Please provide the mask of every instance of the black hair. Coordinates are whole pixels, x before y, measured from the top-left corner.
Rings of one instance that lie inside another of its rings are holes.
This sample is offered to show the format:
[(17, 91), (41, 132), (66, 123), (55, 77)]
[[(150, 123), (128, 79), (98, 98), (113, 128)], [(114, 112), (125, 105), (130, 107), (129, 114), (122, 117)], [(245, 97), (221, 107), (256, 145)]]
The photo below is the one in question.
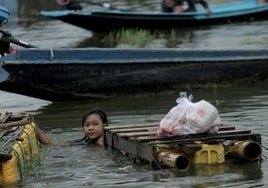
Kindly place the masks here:
[(87, 111), (86, 111), (83, 116), (82, 119), (82, 127), (83, 127), (85, 122), (88, 117), (89, 116), (93, 114), (98, 114), (100, 117), (104, 125), (107, 126), (108, 124), (108, 119), (106, 114), (103, 110), (99, 109), (92, 109)]

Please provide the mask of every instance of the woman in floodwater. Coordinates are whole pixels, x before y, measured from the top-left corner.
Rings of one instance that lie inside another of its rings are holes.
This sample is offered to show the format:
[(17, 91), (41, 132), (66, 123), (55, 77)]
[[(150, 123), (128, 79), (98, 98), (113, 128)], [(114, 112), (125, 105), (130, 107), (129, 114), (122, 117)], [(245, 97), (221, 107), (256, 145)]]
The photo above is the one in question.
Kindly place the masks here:
[[(71, 145), (86, 144), (91, 144), (99, 146), (103, 146), (103, 127), (108, 125), (108, 121), (106, 113), (103, 110), (99, 109), (92, 109), (85, 112), (82, 118), (82, 125), (84, 133), (84, 137), (81, 139), (70, 141), (66, 141), (66, 143)], [(47, 144), (51, 144), (52, 142), (40, 129), (37, 125), (37, 136), (40, 143)]]
[(85, 112), (85, 113), (82, 118), (82, 125), (84, 133), (85, 134), (83, 138), (78, 140), (72, 141), (68, 141), (69, 144), (92, 144), (96, 145), (103, 146), (103, 127), (108, 125), (108, 120), (106, 115), (105, 112), (99, 109), (95, 109)]

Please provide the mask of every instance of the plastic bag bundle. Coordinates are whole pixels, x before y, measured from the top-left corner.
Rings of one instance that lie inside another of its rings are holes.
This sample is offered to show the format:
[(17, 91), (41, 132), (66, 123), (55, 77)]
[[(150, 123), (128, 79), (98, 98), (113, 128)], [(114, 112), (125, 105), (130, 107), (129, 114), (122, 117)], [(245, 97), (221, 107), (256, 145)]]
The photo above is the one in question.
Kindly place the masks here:
[(160, 122), (160, 126), (157, 132), (158, 136), (172, 136), (179, 135), (194, 134), (208, 132), (208, 131), (213, 132), (217, 132), (221, 123), (219, 115), (217, 109), (213, 105), (206, 101), (202, 100), (196, 103), (192, 103), (189, 99), (185, 98), (177, 98), (177, 106), (173, 107)]

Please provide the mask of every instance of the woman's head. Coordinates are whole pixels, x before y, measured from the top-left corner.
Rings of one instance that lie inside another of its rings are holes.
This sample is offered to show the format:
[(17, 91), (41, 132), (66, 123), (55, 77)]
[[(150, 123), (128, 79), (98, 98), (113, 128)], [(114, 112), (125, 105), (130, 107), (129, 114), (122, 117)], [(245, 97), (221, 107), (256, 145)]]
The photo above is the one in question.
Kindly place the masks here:
[(108, 120), (105, 112), (100, 109), (93, 109), (88, 111), (83, 115), (82, 122), (82, 126), (86, 137), (92, 141), (97, 143), (102, 142), (103, 138), (103, 126), (107, 126), (108, 124)]

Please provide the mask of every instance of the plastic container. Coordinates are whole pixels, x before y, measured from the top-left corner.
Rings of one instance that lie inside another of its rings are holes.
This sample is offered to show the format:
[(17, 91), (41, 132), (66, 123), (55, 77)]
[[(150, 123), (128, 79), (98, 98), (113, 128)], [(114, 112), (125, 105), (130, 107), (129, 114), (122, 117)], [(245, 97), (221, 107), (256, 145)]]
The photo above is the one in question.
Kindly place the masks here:
[(225, 162), (224, 147), (222, 144), (202, 144), (202, 149), (196, 152), (195, 153), (193, 158), (192, 161), (195, 164), (210, 164), (219, 163), (223, 163)]
[(11, 157), (10, 159), (0, 161), (0, 183), (15, 183), (19, 180), (20, 180), (23, 175), (24, 174), (21, 174), (23, 170), (21, 169), (27, 169), (32, 161), (38, 154), (38, 145), (36, 135), (35, 126), (37, 126), (33, 123), (29, 124), (24, 125), (24, 128), (21, 133), (19, 139), (21, 141), (17, 141), (13, 144), (13, 148), (10, 153)]

